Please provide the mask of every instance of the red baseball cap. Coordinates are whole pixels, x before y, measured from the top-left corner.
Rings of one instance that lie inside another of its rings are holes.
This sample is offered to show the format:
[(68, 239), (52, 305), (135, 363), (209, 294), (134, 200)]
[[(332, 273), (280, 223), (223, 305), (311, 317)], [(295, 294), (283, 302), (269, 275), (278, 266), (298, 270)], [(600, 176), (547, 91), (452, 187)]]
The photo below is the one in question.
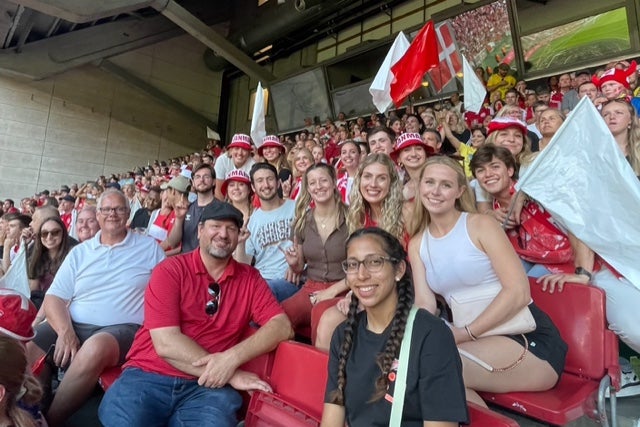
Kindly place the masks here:
[(0, 333), (21, 341), (30, 341), (35, 337), (35, 333), (31, 325), (35, 319), (38, 311), (33, 303), (26, 297), (13, 289), (0, 288)]

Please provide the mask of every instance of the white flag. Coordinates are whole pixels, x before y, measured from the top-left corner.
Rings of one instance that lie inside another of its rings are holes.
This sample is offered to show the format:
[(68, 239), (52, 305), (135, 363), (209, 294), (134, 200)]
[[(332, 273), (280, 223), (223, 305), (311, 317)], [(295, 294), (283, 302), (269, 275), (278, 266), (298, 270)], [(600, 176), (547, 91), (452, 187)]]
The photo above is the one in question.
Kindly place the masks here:
[(263, 139), (266, 136), (265, 119), (264, 98), (263, 89), (259, 81), (256, 91), (253, 110), (250, 135), (256, 147), (261, 147)]
[(4, 288), (11, 289), (20, 293), (27, 298), (30, 298), (30, 288), (27, 273), (26, 243), (21, 238), (19, 249), (8, 270), (0, 279), (0, 288)]
[(207, 139), (212, 139), (218, 141), (222, 140), (221, 139), (219, 133), (213, 130), (208, 127), (206, 127), (207, 135)]
[(549, 144), (526, 170), (515, 187), (523, 191), (539, 202), (564, 226), (612, 266), (635, 286), (640, 288), (640, 272), (638, 261), (640, 257), (640, 227), (635, 217), (640, 210), (640, 182), (624, 157), (599, 113), (585, 96), (568, 117)]
[(471, 111), (477, 114), (482, 108), (486, 94), (486, 89), (465, 57), (463, 55), (463, 74), (464, 96), (464, 109), (467, 111)]
[(404, 56), (410, 44), (403, 32), (400, 32), (397, 36), (374, 79), (369, 89), (369, 91), (372, 96), (372, 101), (380, 113), (385, 113), (388, 108), (392, 105), (392, 100), (390, 92), (390, 87), (394, 77), (391, 68), (396, 62)]

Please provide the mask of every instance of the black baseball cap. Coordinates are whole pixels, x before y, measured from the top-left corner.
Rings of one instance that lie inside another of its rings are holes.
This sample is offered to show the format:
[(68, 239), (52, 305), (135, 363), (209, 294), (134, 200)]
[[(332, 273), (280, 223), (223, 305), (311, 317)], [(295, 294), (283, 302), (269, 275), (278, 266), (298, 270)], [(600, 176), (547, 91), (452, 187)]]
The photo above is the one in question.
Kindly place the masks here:
[(233, 220), (240, 229), (244, 222), (244, 218), (242, 212), (228, 203), (215, 200), (204, 208), (200, 219), (200, 223), (203, 223), (207, 220)]

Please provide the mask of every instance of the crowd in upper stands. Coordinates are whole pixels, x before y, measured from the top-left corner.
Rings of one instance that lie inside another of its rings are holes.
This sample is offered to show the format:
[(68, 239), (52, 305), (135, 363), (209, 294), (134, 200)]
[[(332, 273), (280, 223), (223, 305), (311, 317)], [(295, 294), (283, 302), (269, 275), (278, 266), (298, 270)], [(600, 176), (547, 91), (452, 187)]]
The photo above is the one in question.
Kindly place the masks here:
[[(125, 363), (125, 373), (101, 407), (100, 420), (108, 426), (159, 417), (192, 416), (200, 411), (218, 411), (197, 394), (199, 386), (228, 391), (216, 395), (225, 407), (215, 425), (232, 418), (239, 399), (226, 388), (270, 390), (267, 383), (242, 372), (238, 366), (293, 335), (330, 352), (325, 425), (370, 425), (373, 417), (387, 417), (395, 363), (411, 303), (424, 310), (417, 317), (431, 326), (423, 339), (440, 349), (440, 354), (415, 353), (423, 363), (415, 377), (435, 382), (427, 364), (440, 363), (454, 378), (442, 393), (484, 404), (477, 392), (537, 391), (552, 388), (562, 372), (567, 348), (552, 321), (531, 300), (527, 276), (534, 277), (548, 292), (561, 291), (566, 281), (596, 286), (606, 291), (609, 326), (631, 350), (640, 353), (640, 331), (636, 309), (640, 303), (640, 284), (632, 283), (565, 228), (539, 203), (514, 190), (519, 175), (547, 145), (584, 96), (594, 103), (635, 175), (640, 177), (640, 136), (638, 75), (635, 62), (620, 61), (598, 69), (563, 74), (533, 88), (502, 63), (486, 81), (483, 68), (476, 69), (487, 88), (486, 103), (478, 113), (466, 111), (458, 93), (447, 100), (349, 120), (345, 114), (314, 124), (310, 119), (299, 132), (252, 141), (248, 135), (236, 133), (226, 145), (211, 139), (203, 150), (84, 183), (71, 183), (18, 200), (3, 199), (0, 223), (1, 277), (24, 251), (37, 338), (24, 337), (28, 363), (48, 357), (48, 367), (64, 371), (54, 397), (42, 402), (48, 423), (60, 426), (85, 402), (102, 370)], [(471, 322), (442, 329), (440, 322), (465, 286), (496, 287), (494, 300)], [(409, 416), (426, 421), (466, 422), (463, 399), (448, 414), (435, 409), (439, 400), (426, 395)], [(186, 395), (198, 409), (159, 405), (172, 387), (163, 377), (176, 377), (195, 387)], [(535, 319), (535, 330), (509, 334), (493, 330), (525, 309)], [(628, 361), (622, 360), (622, 396), (640, 394), (640, 380)], [(126, 397), (138, 393), (136, 381), (148, 381), (157, 394), (143, 397), (146, 404), (122, 410)], [(432, 385), (413, 384), (413, 395), (434, 394)], [(246, 275), (254, 286), (233, 290), (239, 274)], [(49, 393), (51, 369), (41, 374), (45, 395)], [(449, 358), (455, 345), (462, 352), (461, 365)], [(244, 336), (250, 322), (262, 326), (254, 336)], [(531, 232), (525, 224), (541, 227), (543, 236)], [(9, 386), (0, 374), (0, 390)]]

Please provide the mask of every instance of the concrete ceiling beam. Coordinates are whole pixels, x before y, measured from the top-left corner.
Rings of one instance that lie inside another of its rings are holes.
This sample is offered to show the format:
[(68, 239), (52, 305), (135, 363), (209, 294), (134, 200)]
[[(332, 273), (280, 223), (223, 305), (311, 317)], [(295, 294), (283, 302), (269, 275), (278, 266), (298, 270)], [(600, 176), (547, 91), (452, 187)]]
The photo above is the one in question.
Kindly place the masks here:
[(24, 6), (45, 14), (61, 18), (67, 21), (79, 23), (90, 22), (98, 19), (132, 11), (150, 6), (153, 0), (102, 0), (98, 1), (94, 0), (19, 0), (20, 4)]
[(39, 80), (68, 70), (75, 67), (130, 51), (169, 39), (185, 33), (161, 15), (157, 16), (141, 20), (134, 18), (112, 22), (49, 38), (30, 43), (24, 45), (20, 54), (10, 52), (0, 55), (0, 74), (16, 78), (31, 80)]
[(262, 82), (263, 86), (268, 86), (276, 77), (257, 63), (250, 57), (196, 17), (173, 0), (157, 0), (152, 6), (170, 20), (207, 46), (249, 76)]

